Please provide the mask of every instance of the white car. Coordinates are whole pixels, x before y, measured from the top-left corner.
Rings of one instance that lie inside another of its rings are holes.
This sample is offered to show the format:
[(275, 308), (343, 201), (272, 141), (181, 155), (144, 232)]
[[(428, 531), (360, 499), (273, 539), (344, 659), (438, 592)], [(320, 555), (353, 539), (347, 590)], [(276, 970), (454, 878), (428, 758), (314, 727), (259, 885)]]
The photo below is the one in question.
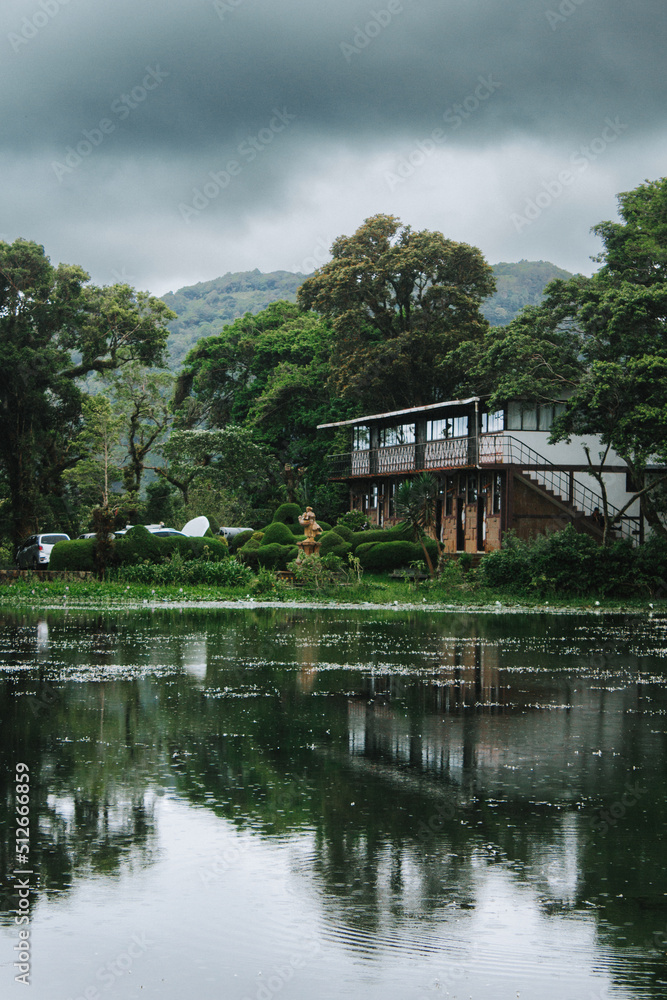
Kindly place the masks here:
[[(183, 532), (166, 526), (162, 524), (143, 525), (151, 534), (153, 534), (159, 537), (165, 537), (174, 536), (187, 537)], [(117, 532), (114, 535), (119, 536), (124, 535), (135, 527), (135, 525), (131, 525)]]
[(20, 545), (16, 554), (16, 563), (19, 569), (33, 569), (46, 568), (49, 563), (52, 549), (57, 542), (70, 540), (70, 536), (64, 533), (45, 533), (31, 536)]

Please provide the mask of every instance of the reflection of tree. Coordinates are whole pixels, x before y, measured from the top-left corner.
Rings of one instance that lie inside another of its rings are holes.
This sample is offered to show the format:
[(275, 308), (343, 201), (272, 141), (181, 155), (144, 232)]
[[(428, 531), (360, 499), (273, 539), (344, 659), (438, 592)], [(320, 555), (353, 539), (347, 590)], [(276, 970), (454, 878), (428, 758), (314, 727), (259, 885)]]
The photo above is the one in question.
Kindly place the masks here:
[[(13, 765), (19, 748), (37, 781), (33, 808), (43, 821), (30, 846), (45, 889), (64, 889), (85, 872), (117, 873), (131, 857), (149, 864), (155, 826), (147, 792), (165, 783), (190, 801), (264, 837), (310, 832), (315, 847), (308, 872), (336, 919), (370, 929), (413, 918), (436, 922), (474, 904), (481, 873), (499, 865), (508, 877), (532, 884), (545, 914), (583, 909), (584, 900), (594, 900), (614, 947), (644, 946), (656, 928), (663, 929), (664, 750), (649, 734), (641, 711), (664, 711), (665, 694), (657, 693), (650, 705), (629, 672), (625, 690), (583, 689), (581, 663), (567, 670), (547, 621), (512, 619), (514, 644), (507, 645), (507, 620), (455, 616), (442, 623), (421, 614), (328, 615), (276, 608), (211, 615), (197, 611), (135, 614), (130, 618), (49, 615), (49, 658), (35, 649), (34, 621), (4, 623), (16, 634), (15, 661), (40, 665), (41, 674), (16, 674), (13, 685), (0, 684), (1, 758)], [(608, 832), (581, 843), (596, 809), (611, 806), (623, 792), (632, 761), (645, 761), (654, 771), (637, 808)], [(4, 821), (0, 861), (11, 871), (9, 767), (0, 776)], [(572, 754), (571, 747), (591, 747), (591, 732), (617, 755)], [(33, 710), (25, 694), (56, 691)], [(58, 660), (83, 683), (60, 682)], [(579, 626), (575, 619), (563, 621), (563, 633)], [(64, 626), (65, 645), (54, 642)], [(299, 674), (309, 664), (308, 684)]]

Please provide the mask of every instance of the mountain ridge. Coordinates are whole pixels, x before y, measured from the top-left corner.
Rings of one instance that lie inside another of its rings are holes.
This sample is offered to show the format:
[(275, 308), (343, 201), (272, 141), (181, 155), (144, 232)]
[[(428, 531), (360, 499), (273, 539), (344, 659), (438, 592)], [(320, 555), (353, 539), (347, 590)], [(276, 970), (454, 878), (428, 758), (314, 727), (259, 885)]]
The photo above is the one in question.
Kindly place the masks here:
[[(278, 299), (295, 301), (298, 289), (309, 275), (283, 270), (263, 272), (256, 268), (250, 271), (228, 272), (220, 277), (197, 283), (165, 294), (161, 298), (178, 316), (169, 325), (168, 349), (171, 369), (179, 368), (186, 355), (199, 339), (219, 333), (225, 325), (248, 312), (256, 314)], [(568, 279), (571, 273), (547, 261), (529, 261), (525, 259), (517, 262), (500, 262), (492, 266), (496, 279), (497, 291), (482, 303), (481, 311), (492, 325), (506, 325), (527, 305), (538, 305), (545, 286), (556, 278)]]

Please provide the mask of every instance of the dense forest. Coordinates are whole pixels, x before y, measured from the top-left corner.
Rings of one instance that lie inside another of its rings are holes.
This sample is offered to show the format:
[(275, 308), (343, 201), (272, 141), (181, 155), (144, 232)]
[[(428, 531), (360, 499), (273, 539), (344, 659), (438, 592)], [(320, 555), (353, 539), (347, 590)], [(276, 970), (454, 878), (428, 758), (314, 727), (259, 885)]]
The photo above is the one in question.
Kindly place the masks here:
[[(219, 333), (223, 326), (248, 313), (255, 315), (277, 300), (296, 302), (298, 289), (306, 279), (306, 275), (284, 271), (263, 273), (256, 269), (252, 271), (228, 273), (221, 277), (162, 295), (162, 302), (177, 315), (168, 325), (169, 335), (167, 345), (170, 367), (174, 372), (179, 368), (188, 352), (199, 339)], [(482, 303), (481, 312), (491, 325), (507, 325), (526, 305), (538, 305), (547, 284), (556, 278), (569, 279), (570, 273), (548, 262), (523, 260), (517, 263), (499, 263), (492, 266), (497, 290)]]

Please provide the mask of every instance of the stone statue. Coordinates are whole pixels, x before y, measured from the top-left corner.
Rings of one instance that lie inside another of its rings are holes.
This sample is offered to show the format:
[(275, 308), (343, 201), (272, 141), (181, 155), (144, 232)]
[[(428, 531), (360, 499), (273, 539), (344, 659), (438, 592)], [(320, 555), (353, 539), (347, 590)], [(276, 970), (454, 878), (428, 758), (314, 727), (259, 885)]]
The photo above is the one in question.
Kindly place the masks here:
[(311, 506), (307, 506), (306, 511), (298, 517), (299, 524), (303, 526), (305, 535), (307, 540), (310, 539), (315, 540), (322, 531), (316, 520), (316, 516)]
[(316, 515), (309, 505), (305, 512), (298, 517), (299, 524), (303, 527), (305, 536), (304, 540), (297, 543), (301, 553), (296, 561), (301, 562), (303, 556), (309, 556), (318, 554), (320, 546), (320, 542), (318, 538), (322, 531), (316, 520)]

